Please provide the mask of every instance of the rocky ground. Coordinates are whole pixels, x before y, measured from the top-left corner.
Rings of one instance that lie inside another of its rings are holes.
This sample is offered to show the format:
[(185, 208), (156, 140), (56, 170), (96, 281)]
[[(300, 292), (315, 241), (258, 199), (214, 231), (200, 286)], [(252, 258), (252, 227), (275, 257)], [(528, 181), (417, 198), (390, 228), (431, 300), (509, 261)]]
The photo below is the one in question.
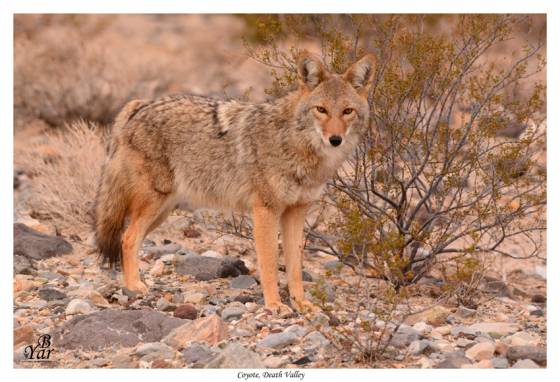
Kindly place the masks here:
[[(142, 297), (123, 288), (121, 273), (100, 267), (90, 236), (70, 234), (30, 209), (27, 202), (41, 193), (28, 191), (35, 169), (24, 169), (15, 156), (13, 320), (14, 342), (14, 368), (336, 368), (348, 367), (425, 368), (538, 368), (546, 367), (546, 262), (536, 259), (501, 262), (481, 286), (484, 291), (476, 310), (461, 306), (441, 299), (441, 280), (427, 277), (405, 304), (396, 305), (396, 316), (418, 311), (402, 324), (377, 315), (367, 302), (362, 301), (364, 285), (348, 268), (339, 269), (338, 259), (319, 252), (305, 253), (305, 287), (309, 294), (320, 286), (327, 310), (307, 315), (276, 316), (264, 308), (252, 241), (218, 233), (201, 212), (174, 214), (145, 241), (140, 252), (142, 276), (150, 290)], [(125, 74), (114, 68), (111, 84), (123, 75), (131, 76), (147, 67), (156, 73), (153, 81), (144, 81), (153, 93), (191, 92), (216, 96), (247, 96), (254, 100), (265, 99), (263, 89), (270, 85), (269, 70), (248, 58), (240, 37), (244, 23), (237, 17), (200, 15), (167, 17), (164, 23), (161, 15), (141, 16), (119, 15), (75, 21), (92, 48), (106, 47), (109, 54), (102, 72), (112, 69), (109, 64), (127, 62)], [(37, 140), (43, 141), (43, 132), (33, 133), (32, 124), (15, 109), (16, 124), (27, 127), (14, 135), (14, 148), (28, 148)], [(51, 335), (48, 360), (30, 362), (25, 356), (44, 334)], [(385, 338), (383, 333), (394, 332), (387, 350), (371, 361), (365, 326), (374, 339)], [(30, 27), (30, 43), (39, 48), (48, 42), (64, 40)], [(374, 302), (383, 299), (383, 282), (373, 280), (366, 298)], [(59, 21), (42, 26), (65, 37), (65, 30)], [(52, 155), (41, 157), (41, 152), (31, 152), (37, 163), (52, 161)], [(287, 298), (285, 277), (280, 264), (282, 298)], [(38, 97), (37, 105), (45, 105), (44, 98)], [(89, 204), (94, 196), (83, 195)], [(65, 182), (65, 178), (57, 177), (53, 182)], [(29, 17), (31, 27), (37, 23)]]
[[(362, 362), (359, 348), (353, 345), (342, 351), (338, 333), (369, 321), (375, 330), (396, 327), (364, 309), (357, 311), (352, 303), (351, 270), (343, 269), (329, 278), (326, 298), (333, 311), (278, 317), (264, 308), (251, 242), (228, 235), (221, 236), (205, 228), (196, 213), (173, 216), (145, 242), (140, 254), (143, 277), (150, 288), (148, 295), (140, 296), (122, 287), (120, 273), (100, 268), (93, 248), (77, 237), (64, 239), (51, 232), (47, 224), (22, 215), (14, 226), (14, 366), (20, 368), (189, 368), (308, 368), (341, 367), (445, 368), (537, 368), (546, 366), (546, 295), (542, 267), (513, 271), (509, 285), (494, 279), (487, 279), (489, 300), (474, 309), (440, 304), (423, 292), (437, 287), (437, 280), (428, 280), (420, 286), (418, 295), (409, 301), (417, 309), (430, 308), (408, 317), (395, 333), (384, 357), (373, 363)], [(328, 269), (336, 267), (336, 259), (317, 253), (308, 253), (304, 265), (307, 290), (312, 290)], [(48, 362), (30, 362), (24, 358), (25, 348), (45, 333), (50, 334), (52, 353)], [(281, 284), (285, 296), (286, 282), (281, 271)]]

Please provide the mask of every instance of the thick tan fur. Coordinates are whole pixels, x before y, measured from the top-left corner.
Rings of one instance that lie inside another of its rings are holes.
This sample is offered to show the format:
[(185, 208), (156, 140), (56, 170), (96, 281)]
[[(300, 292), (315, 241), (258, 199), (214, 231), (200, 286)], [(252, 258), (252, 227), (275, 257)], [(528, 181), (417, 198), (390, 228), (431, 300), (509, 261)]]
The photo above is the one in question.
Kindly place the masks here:
[(137, 253), (143, 238), (161, 223), (176, 205), (186, 203), (193, 208), (207, 207), (225, 210), (252, 211), (258, 265), (266, 306), (275, 309), (288, 309), (280, 301), (277, 278), (277, 235), (281, 227), (289, 289), (294, 307), (302, 310), (311, 306), (304, 298), (302, 275), (303, 231), (305, 215), (308, 205), (319, 198), (325, 184), (354, 149), (369, 121), (368, 93), (374, 70), (374, 57), (369, 55), (354, 64), (342, 76), (329, 73), (317, 58), (305, 52), (298, 61), (299, 89), (270, 103), (254, 104), (183, 95), (150, 101), (133, 101), (127, 104), (115, 121), (108, 158), (100, 185), (96, 209), (96, 239), (104, 259), (113, 265), (122, 261), (125, 283), (128, 288), (143, 292), (148, 288), (140, 281)]

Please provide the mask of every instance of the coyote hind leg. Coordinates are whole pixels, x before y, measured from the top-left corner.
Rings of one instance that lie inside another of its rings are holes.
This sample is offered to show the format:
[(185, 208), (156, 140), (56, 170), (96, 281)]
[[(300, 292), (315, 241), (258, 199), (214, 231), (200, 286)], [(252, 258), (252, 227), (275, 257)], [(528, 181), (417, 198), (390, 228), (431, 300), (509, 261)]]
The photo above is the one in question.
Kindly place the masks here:
[(148, 291), (147, 287), (140, 279), (138, 252), (141, 244), (146, 235), (152, 230), (156, 228), (168, 215), (169, 209), (165, 208), (165, 202), (167, 197), (155, 191), (151, 191), (147, 193), (134, 195), (130, 205), (130, 223), (123, 236), (122, 246), (124, 282), (126, 287), (133, 291), (144, 293)]

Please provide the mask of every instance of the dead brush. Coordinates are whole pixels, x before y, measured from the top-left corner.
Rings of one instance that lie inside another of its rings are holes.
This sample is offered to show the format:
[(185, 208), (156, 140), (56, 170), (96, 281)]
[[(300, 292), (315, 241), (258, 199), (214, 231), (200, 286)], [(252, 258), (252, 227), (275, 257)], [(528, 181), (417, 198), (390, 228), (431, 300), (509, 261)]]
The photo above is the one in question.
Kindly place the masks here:
[(98, 182), (105, 153), (102, 135), (98, 126), (94, 123), (82, 121), (77, 121), (65, 126), (63, 132), (54, 132), (46, 134), (41, 142), (25, 145), (17, 145), (14, 149), (14, 164), (34, 179), (29, 184), (30, 197), (27, 202), (33, 216), (52, 222), (56, 229), (67, 234), (83, 234), (88, 232), (93, 221), (93, 205)]

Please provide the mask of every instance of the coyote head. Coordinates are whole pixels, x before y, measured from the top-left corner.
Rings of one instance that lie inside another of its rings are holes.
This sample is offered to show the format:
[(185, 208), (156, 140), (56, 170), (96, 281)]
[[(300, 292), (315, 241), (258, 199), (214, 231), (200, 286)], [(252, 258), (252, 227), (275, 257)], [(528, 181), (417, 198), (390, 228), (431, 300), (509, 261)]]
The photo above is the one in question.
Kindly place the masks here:
[(326, 69), (321, 60), (307, 52), (303, 52), (299, 57), (297, 65), (301, 96), (296, 111), (298, 124), (298, 128), (313, 134), (312, 141), (317, 145), (330, 150), (349, 142), (354, 145), (369, 122), (369, 107), (367, 99), (374, 73), (375, 57), (369, 54), (350, 66), (344, 74), (340, 75), (331, 73)]

